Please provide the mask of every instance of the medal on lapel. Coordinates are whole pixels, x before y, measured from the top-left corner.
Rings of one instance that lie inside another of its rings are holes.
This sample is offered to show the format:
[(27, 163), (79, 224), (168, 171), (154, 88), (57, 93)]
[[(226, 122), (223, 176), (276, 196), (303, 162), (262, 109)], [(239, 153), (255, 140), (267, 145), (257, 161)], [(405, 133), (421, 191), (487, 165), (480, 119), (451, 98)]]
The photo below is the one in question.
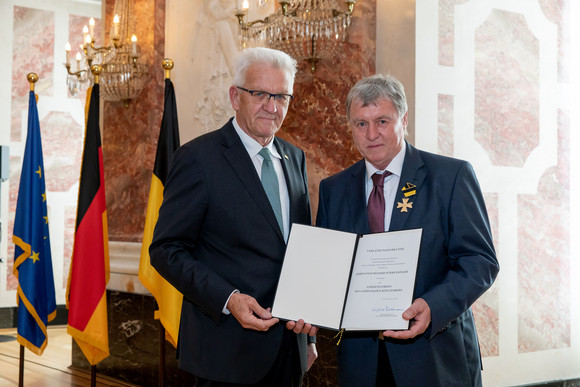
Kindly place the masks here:
[(401, 212), (408, 212), (408, 209), (412, 209), (413, 202), (408, 201), (411, 199), (408, 199), (416, 194), (416, 187), (415, 185), (410, 183), (406, 183), (406, 184), (402, 189), (402, 193), (403, 191), (404, 198), (402, 198), (402, 204), (401, 202), (397, 202), (397, 208), (401, 208)]

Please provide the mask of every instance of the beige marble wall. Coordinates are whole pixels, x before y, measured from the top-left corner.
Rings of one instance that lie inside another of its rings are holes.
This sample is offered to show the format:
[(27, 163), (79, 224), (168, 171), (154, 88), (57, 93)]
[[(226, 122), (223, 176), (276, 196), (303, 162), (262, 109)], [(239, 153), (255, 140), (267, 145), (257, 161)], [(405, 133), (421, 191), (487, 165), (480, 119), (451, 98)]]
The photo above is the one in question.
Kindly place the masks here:
[(418, 0), (416, 4), (416, 118), (415, 143), (423, 149), (468, 160), (473, 164), (484, 192), (501, 269), (497, 282), (473, 307), (484, 357), (484, 384), (496, 386), (525, 384), (580, 376), (580, 345), (576, 339), (580, 325), (578, 318), (580, 305), (573, 300), (579, 295), (578, 249), (574, 240), (578, 227), (574, 220), (578, 205), (576, 161), (572, 156), (576, 143), (571, 138), (578, 127), (577, 113), (578, 85), (577, 68), (572, 67), (571, 58), (578, 58), (579, 46), (574, 44), (573, 22), (578, 16), (578, 8), (573, 1), (539, 1)]
[[(22, 159), (27, 132), (28, 98), (29, 85), (26, 79), (26, 73), (36, 72), (39, 77), (36, 87), (44, 159), (53, 267), (54, 271), (57, 302), (63, 305), (72, 248), (81, 156), (84, 132), (84, 112), (83, 108), (86, 90), (73, 97), (68, 95), (66, 83), (65, 54), (65, 45), (67, 41), (71, 43), (74, 55), (82, 37), (81, 30), (91, 16), (96, 19), (96, 34), (101, 32), (100, 14), (101, 8), (99, 4), (80, 3), (76, 1), (37, 1), (7, 0), (0, 2), (0, 42), (8, 60), (0, 70), (0, 98), (1, 102), (0, 127), (0, 143), (10, 147), (10, 177), (2, 186), (2, 239), (0, 255), (4, 260), (0, 265), (0, 307), (15, 306), (16, 279), (12, 274), (13, 252), (12, 233)], [(102, 43), (98, 37), (97, 44)]]

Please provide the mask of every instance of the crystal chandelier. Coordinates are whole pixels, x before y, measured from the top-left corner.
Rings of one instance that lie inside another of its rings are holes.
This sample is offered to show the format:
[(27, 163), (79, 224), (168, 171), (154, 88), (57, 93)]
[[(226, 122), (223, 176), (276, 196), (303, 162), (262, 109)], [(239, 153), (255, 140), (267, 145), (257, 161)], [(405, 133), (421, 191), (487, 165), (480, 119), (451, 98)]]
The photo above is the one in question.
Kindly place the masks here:
[(241, 48), (263, 46), (280, 50), (286, 52), (297, 60), (305, 60), (309, 62), (313, 73), (319, 60), (333, 58), (340, 44), (345, 41), (346, 31), (350, 24), (350, 19), (356, 0), (344, 0), (345, 9), (340, 8), (339, 0), (303, 0), (279, 1), (280, 6), (278, 10), (264, 19), (246, 22), (245, 19), (249, 6), (248, 0), (243, 0), (236, 11), (236, 16), (238, 20), (238, 32)]
[(111, 31), (112, 45), (101, 47), (95, 47), (94, 21), (92, 17), (88, 26), (83, 27), (83, 43), (81, 47), (82, 52), (77, 52), (74, 65), (71, 64), (70, 55), (71, 46), (67, 42), (66, 51), (67, 84), (70, 95), (75, 96), (80, 89), (93, 84), (90, 69), (92, 65), (97, 64), (102, 66), (102, 72), (100, 76), (101, 96), (108, 101), (123, 101), (127, 107), (129, 101), (137, 96), (144, 87), (147, 76), (147, 65), (138, 61), (140, 53), (135, 33), (129, 39), (130, 31), (134, 31), (134, 26), (130, 24), (130, 17), (132, 13), (132, 0), (116, 0), (114, 10), (115, 14)]

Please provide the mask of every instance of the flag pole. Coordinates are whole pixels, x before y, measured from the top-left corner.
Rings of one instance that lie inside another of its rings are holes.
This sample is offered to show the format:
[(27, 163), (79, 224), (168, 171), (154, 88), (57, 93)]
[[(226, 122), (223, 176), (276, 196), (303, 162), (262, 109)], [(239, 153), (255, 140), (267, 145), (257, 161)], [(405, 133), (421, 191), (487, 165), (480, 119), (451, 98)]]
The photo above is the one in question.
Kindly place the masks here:
[[(90, 69), (92, 74), (94, 75), (94, 84), (99, 84), (99, 75), (102, 71), (102, 66), (98, 65), (92, 65)], [(96, 387), (96, 372), (97, 374), (96, 363), (95, 365), (91, 365), (91, 387)], [(97, 104), (100, 101), (96, 101)], [(95, 101), (90, 101), (93, 102)]]
[[(19, 368), (19, 387), (23, 387), (24, 368), (24, 364), (25, 354), (24, 347), (21, 343), (20, 347)], [(35, 86), (35, 84), (38, 80), (38, 75), (35, 73), (30, 73), (28, 74), (27, 75), (27, 79), (30, 84), (30, 91), (34, 92)]]
[(165, 387), (165, 329), (163, 325), (159, 319), (160, 332), (159, 339), (160, 339), (159, 356), (160, 357), (159, 364), (159, 387)]
[(24, 365), (24, 358), (25, 354), (24, 347), (23, 345), (20, 345), (20, 352), (19, 371), (19, 387), (23, 387), (23, 383)]
[(165, 79), (170, 79), (170, 73), (173, 67), (174, 67), (174, 63), (173, 60), (167, 58), (162, 61), (162, 66), (165, 71)]
[[(160, 330), (160, 339), (159, 356), (160, 360), (159, 369), (159, 387), (165, 387), (165, 367), (166, 361), (165, 342), (165, 338), (166, 334), (165, 329), (160, 318), (159, 322)], [(165, 79), (170, 79), (171, 70), (174, 66), (174, 62), (170, 59), (167, 58), (162, 61), (162, 67), (165, 72)]]

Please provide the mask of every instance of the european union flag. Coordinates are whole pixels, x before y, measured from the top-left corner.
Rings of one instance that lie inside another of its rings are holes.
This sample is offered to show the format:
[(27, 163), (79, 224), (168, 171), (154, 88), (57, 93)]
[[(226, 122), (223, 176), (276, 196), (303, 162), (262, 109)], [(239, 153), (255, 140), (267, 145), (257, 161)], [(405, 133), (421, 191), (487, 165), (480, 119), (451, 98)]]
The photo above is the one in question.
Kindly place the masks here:
[(56, 303), (49, 234), (44, 169), (39, 120), (34, 91), (30, 91), (29, 104), (28, 131), (22, 169), (14, 224), (13, 239), (15, 245), (15, 258), (13, 268), (14, 274), (18, 279), (17, 302), (18, 302), (17, 341), (38, 355), (42, 354), (47, 344), (47, 323), (56, 317)]

